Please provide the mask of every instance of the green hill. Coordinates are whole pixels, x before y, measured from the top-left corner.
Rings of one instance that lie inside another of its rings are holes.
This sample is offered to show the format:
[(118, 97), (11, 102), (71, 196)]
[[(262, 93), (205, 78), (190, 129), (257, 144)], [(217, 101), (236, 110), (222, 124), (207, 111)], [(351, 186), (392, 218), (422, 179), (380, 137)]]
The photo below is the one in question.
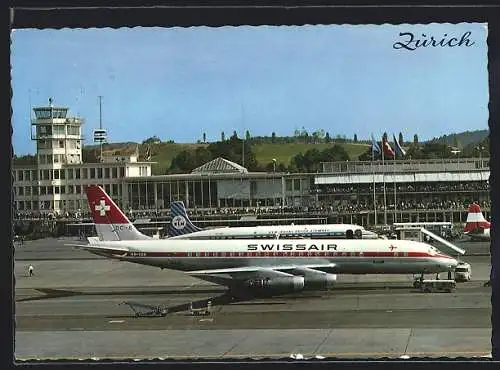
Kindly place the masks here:
[[(334, 144), (320, 143), (315, 144), (311, 143), (260, 143), (258, 144), (253, 144), (252, 149), (258, 163), (264, 165), (272, 162), (273, 158), (278, 162), (288, 166), (292, 157), (300, 153), (305, 153), (307, 150), (315, 148), (320, 151)], [(152, 165), (153, 174), (165, 174), (171, 165), (172, 159), (184, 150), (194, 150), (199, 147), (209, 145), (207, 144), (167, 143), (151, 144), (152, 151), (151, 162), (157, 162)], [(124, 143), (115, 143), (103, 145), (103, 153), (109, 155), (123, 155), (135, 153), (139, 148), (139, 159), (144, 160), (147, 149), (147, 145), (130, 142)], [(352, 160), (357, 160), (358, 156), (367, 150), (369, 144), (353, 143), (340, 143), (346, 150)], [(96, 156), (99, 151), (96, 145), (84, 146), (84, 151), (87, 155), (84, 156), (86, 162), (92, 162), (97, 161)]]
[(476, 130), (474, 131), (467, 131), (459, 133), (455, 133), (447, 135), (442, 136), (431, 140), (440, 141), (452, 146), (462, 149), (469, 146), (479, 143), (485, 140), (489, 133), (489, 130)]
[[(198, 147), (203, 146), (207, 146), (208, 144), (160, 143), (151, 145), (152, 150), (151, 161), (156, 163), (152, 163), (152, 170), (153, 174), (164, 174), (170, 168), (172, 159), (184, 150), (194, 150)], [(125, 143), (117, 143), (105, 144), (103, 148), (103, 153), (109, 155), (128, 155), (136, 153), (137, 149), (139, 150), (139, 160), (144, 160), (148, 145), (131, 142), (127, 142)], [(91, 152), (93, 151), (97, 153), (98, 146), (96, 145), (84, 146), (84, 151)], [(92, 161), (92, 158), (87, 158), (88, 161)]]
[[(257, 161), (262, 164), (271, 163), (274, 157), (278, 163), (282, 163), (288, 166), (292, 157), (300, 153), (305, 153), (307, 150), (315, 148), (321, 151), (333, 145), (334, 144), (322, 143), (313, 144), (311, 143), (274, 143), (276, 144), (268, 143), (261, 144), (253, 144), (253, 150)], [(357, 160), (360, 154), (366, 151), (369, 145), (365, 144), (351, 143), (342, 143), (338, 145), (343, 145), (351, 160)]]

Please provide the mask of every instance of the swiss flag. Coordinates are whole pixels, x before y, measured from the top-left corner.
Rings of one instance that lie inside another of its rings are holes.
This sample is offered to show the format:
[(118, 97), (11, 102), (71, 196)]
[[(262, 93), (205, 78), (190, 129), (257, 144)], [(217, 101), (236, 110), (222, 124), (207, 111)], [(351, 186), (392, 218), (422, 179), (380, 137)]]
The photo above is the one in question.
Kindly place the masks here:
[(387, 140), (383, 137), (382, 140), (382, 144), (383, 148), (384, 156), (390, 156), (395, 157), (395, 153), (394, 151), (391, 147)]

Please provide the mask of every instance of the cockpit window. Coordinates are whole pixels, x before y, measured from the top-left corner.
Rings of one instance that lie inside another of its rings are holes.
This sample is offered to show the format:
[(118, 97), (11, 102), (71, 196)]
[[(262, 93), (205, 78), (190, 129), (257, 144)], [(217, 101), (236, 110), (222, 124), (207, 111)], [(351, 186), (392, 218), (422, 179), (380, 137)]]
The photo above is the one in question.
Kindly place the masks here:
[(433, 247), (430, 247), (429, 249), (429, 253), (433, 255), (438, 253), (437, 249)]

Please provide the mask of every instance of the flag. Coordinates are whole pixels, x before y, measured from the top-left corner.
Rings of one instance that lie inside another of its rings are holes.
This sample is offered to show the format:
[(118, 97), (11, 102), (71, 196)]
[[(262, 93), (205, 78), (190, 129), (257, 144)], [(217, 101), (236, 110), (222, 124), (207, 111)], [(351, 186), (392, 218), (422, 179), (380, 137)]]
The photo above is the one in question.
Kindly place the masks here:
[(403, 157), (406, 155), (406, 151), (402, 148), (400, 144), (396, 138), (397, 137), (393, 134), (394, 143), (396, 155)]
[(385, 157), (386, 156), (390, 156), (395, 157), (395, 153), (388, 142), (383, 137), (382, 139), (382, 143)]
[(381, 152), (380, 148), (378, 144), (375, 140), (373, 134), (371, 135), (372, 143), (372, 153), (376, 152), (379, 153)]

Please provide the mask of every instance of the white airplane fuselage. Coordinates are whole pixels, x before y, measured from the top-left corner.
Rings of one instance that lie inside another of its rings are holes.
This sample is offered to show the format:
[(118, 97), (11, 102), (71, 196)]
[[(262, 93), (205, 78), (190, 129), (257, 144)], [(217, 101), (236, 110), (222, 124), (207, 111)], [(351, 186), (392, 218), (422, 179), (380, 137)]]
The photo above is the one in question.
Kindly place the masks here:
[(218, 241), (202, 240), (138, 240), (103, 242), (103, 240), (87, 249), (93, 253), (134, 263), (181, 271), (221, 269), (245, 266), (274, 268), (275, 266), (292, 265), (331, 265), (331, 268), (320, 268), (324, 272), (352, 274), (413, 274), (445, 272), (454, 269), (458, 262), (453, 258), (443, 254), (428, 244), (413, 241), (399, 240), (351, 240), (327, 239), (315, 240), (299, 239), (277, 240), (222, 240)]
[(329, 224), (325, 225), (280, 225), (266, 226), (244, 227), (227, 227), (223, 228), (207, 229), (177, 236), (172, 236), (171, 239), (195, 239), (199, 240), (208, 239), (228, 239), (232, 238), (243, 239), (276, 238), (282, 239), (287, 238), (298, 238), (303, 237), (319, 239), (345, 238), (348, 230), (361, 232), (361, 239), (375, 239), (379, 238), (378, 234), (367, 230), (358, 225), (344, 224)]

